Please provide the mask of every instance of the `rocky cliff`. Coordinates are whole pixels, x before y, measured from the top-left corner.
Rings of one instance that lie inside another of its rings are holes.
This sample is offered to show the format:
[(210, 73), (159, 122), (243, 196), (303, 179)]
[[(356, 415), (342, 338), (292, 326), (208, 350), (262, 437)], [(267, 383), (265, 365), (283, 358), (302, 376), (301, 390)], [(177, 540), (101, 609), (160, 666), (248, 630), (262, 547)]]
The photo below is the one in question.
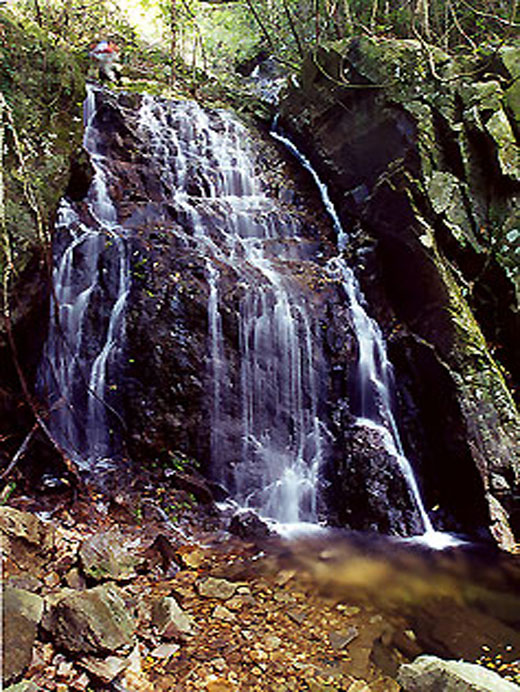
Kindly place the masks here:
[[(8, 463), (33, 424), (33, 417), (16, 370), (12, 346), (7, 331), (10, 326), (17, 358), (29, 388), (33, 388), (47, 326), (50, 271), (47, 242), (59, 200), (64, 192), (69, 176), (70, 157), (81, 138), (81, 107), (84, 91), (84, 76), (81, 69), (81, 59), (47, 39), (33, 27), (29, 28), (2, 8), (0, 16), (0, 89), (2, 101), (0, 121), (4, 144), (0, 166), (2, 173), (2, 224), (9, 240), (12, 265), (7, 287), (9, 306), (4, 306), (1, 297), (0, 340), (0, 461)], [(8, 249), (3, 237), (0, 276), (4, 279)], [(10, 325), (4, 317), (10, 313)]]
[(459, 64), (441, 51), (414, 42), (359, 38), (320, 49), (304, 66), (300, 87), (292, 89), (282, 106), (283, 125), (301, 145), (329, 185), (345, 224), (351, 228), (350, 251), (358, 267), (358, 274), (373, 312), (385, 329), (396, 371), (407, 452), (420, 464), (427, 505), (448, 507), (460, 517), (478, 511), (479, 498), (485, 494), (490, 527), (500, 545), (511, 546), (519, 529), (520, 422), (512, 395), (519, 376), (518, 245), (520, 176), (518, 138), (519, 102), (519, 50), (506, 47), (476, 64)]

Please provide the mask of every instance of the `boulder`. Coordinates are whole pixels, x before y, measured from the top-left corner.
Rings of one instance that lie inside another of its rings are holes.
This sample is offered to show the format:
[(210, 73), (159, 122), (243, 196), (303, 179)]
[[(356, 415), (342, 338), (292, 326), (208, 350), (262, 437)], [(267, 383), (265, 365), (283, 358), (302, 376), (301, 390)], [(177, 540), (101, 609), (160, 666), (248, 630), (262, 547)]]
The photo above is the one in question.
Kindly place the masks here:
[(113, 656), (109, 656), (101, 660), (94, 657), (84, 657), (79, 662), (79, 666), (87, 671), (91, 675), (103, 683), (108, 684), (112, 682), (118, 675), (130, 665), (130, 659)]
[(132, 644), (132, 637), (135, 625), (124, 600), (122, 591), (113, 584), (98, 586), (84, 591), (68, 593), (52, 605), (49, 616), (44, 623), (56, 645), (73, 654), (103, 654), (115, 652)]
[(237, 585), (224, 579), (212, 577), (209, 577), (198, 584), (198, 591), (200, 595), (209, 598), (214, 598), (222, 600), (226, 600), (232, 597), (236, 591)]
[(169, 639), (185, 636), (193, 633), (193, 627), (192, 618), (184, 612), (173, 596), (167, 596), (155, 602), (152, 608), (152, 623), (156, 628), (160, 636)]
[(40, 596), (24, 589), (7, 587), (3, 593), (3, 608), (7, 611), (17, 611), (34, 623), (39, 624), (43, 615), (44, 605), (44, 599)]
[(21, 676), (32, 660), (32, 654), (37, 632), (37, 627), (42, 617), (44, 601), (41, 597), (21, 589), (6, 588), (3, 594), (3, 623), (2, 656), (3, 665), (2, 678), (6, 684)]
[(107, 580), (124, 581), (136, 576), (136, 568), (142, 560), (134, 553), (128, 543), (118, 532), (112, 531), (96, 534), (83, 542), (80, 549), (79, 554), (83, 570), (86, 577), (98, 581)]
[(405, 536), (423, 533), (423, 525), (412, 495), (400, 469), (397, 457), (389, 452), (384, 437), (386, 431), (361, 424), (354, 424), (343, 428), (345, 459), (337, 468), (337, 478), (333, 485), (335, 492), (335, 501), (339, 522), (354, 529), (379, 532)]
[(413, 663), (400, 665), (398, 676), (398, 681), (406, 692), (459, 692), (519, 692), (520, 688), (515, 684), (506, 680), (493, 671), (473, 663), (463, 661), (445, 660), (432, 656), (424, 655), (417, 658)]
[(255, 513), (251, 511), (243, 511), (235, 514), (232, 518), (229, 527), (230, 532), (246, 540), (265, 539), (269, 537), (272, 533), (267, 524)]
[(52, 528), (46, 525), (32, 513), (24, 512), (11, 507), (3, 506), (0, 510), (0, 548), (7, 559), (7, 570), (16, 572), (27, 571), (34, 575), (39, 571), (49, 557), (54, 544), (54, 536)]

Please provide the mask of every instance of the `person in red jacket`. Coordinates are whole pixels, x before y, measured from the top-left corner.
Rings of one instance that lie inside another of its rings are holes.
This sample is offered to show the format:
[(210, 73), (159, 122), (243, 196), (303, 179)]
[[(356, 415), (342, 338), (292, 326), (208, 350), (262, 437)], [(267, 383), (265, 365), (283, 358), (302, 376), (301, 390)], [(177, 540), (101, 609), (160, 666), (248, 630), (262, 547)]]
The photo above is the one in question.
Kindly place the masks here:
[(118, 64), (119, 52), (117, 45), (111, 42), (102, 41), (93, 47), (89, 54), (94, 61), (98, 68), (100, 81), (108, 81), (120, 83), (121, 80), (120, 69)]

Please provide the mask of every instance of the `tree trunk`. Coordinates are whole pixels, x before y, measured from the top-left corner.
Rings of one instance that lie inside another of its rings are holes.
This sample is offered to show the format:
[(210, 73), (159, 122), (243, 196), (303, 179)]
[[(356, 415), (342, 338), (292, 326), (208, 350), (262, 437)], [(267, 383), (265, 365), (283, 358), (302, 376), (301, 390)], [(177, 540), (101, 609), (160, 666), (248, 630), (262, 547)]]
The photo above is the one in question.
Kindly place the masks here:
[(35, 11), (36, 15), (36, 21), (41, 28), (43, 23), (41, 9), (40, 7), (39, 0), (34, 0)]
[(172, 0), (170, 21), (171, 23), (170, 30), (171, 28), (171, 47), (170, 51), (171, 57), (171, 68), (170, 81), (171, 87), (174, 84), (176, 75), (176, 64), (177, 42), (177, 9), (176, 0)]
[(431, 37), (429, 17), (429, 0), (418, 0), (415, 9), (415, 15), (418, 17), (422, 35), (426, 38), (426, 40), (430, 41)]
[(376, 23), (378, 10), (378, 0), (373, 0), (372, 9), (371, 8), (370, 27), (370, 31), (375, 32)]
[(346, 34), (353, 34), (353, 24), (351, 12), (349, 2), (349, 0), (344, 0), (343, 7), (345, 22)]

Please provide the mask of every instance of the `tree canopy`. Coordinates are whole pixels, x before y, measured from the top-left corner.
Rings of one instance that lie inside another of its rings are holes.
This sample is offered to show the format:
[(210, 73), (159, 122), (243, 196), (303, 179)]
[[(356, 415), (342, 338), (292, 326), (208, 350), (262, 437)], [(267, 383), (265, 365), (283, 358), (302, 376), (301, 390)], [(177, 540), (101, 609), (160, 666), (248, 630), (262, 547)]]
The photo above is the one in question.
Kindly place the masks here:
[[(175, 64), (178, 60), (192, 67), (215, 71), (230, 70), (261, 52), (267, 52), (283, 63), (297, 67), (304, 55), (316, 49), (319, 44), (357, 34), (419, 39), (449, 51), (489, 52), (502, 42), (514, 40), (518, 35), (520, 26), (517, 0), (353, 0), (191, 0), (19, 0), (14, 5), (21, 14), (32, 19), (40, 28), (51, 34), (56, 42), (66, 44), (75, 50), (84, 51), (93, 40), (108, 35), (124, 45), (126, 62), (137, 61), (137, 52), (142, 59), (143, 43), (148, 43), (145, 54), (154, 63), (154, 50), (162, 52), (163, 63)], [(151, 21), (158, 23), (155, 35), (159, 38), (150, 45), (150, 30), (146, 25)], [(146, 18), (139, 17), (139, 8), (149, 11)]]

